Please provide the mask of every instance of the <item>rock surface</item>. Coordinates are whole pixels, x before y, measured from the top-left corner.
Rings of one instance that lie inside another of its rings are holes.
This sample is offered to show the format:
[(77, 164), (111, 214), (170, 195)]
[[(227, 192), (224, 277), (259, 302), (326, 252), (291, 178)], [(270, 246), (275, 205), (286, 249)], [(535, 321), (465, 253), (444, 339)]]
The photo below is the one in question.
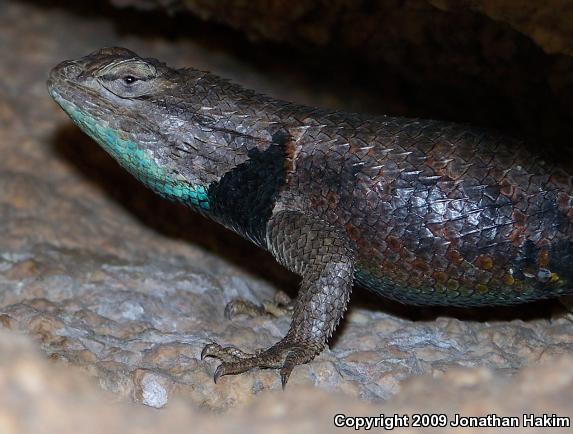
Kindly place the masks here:
[(573, 11), (570, 0), (548, 0), (544, 1), (530, 0), (461, 0), (427, 0), (433, 5), (443, 10), (466, 9), (477, 11), (495, 20), (503, 22), (531, 38), (548, 53), (561, 53), (573, 56)]
[[(232, 234), (178, 206), (170, 205), (143, 188), (72, 124), (47, 95), (45, 82), (49, 69), (63, 59), (75, 58), (104, 45), (121, 45), (177, 65), (195, 65), (284, 98), (325, 105), (326, 94), (313, 95), (310, 83), (272, 76), (195, 38), (166, 38), (150, 33), (142, 17), (135, 17), (139, 27), (128, 27), (125, 14), (116, 21), (38, 2), (0, 2), (0, 286), (0, 325), (7, 329), (21, 331), (33, 336), (45, 355), (62, 365), (76, 367), (94, 377), (102, 388), (123, 399), (137, 401), (152, 407), (171, 407), (175, 395), (194, 407), (217, 410), (246, 406), (241, 416), (216, 426), (222, 431), (240, 419), (246, 433), (253, 416), (266, 428), (301, 423), (301, 431), (314, 432), (311, 419), (296, 417), (312, 408), (330, 424), (333, 412), (348, 405), (356, 415), (378, 414), (382, 404), (394, 396), (383, 408), (402, 412), (433, 408), (471, 412), (539, 410), (555, 407), (554, 413), (571, 412), (571, 368), (573, 353), (573, 323), (562, 317), (550, 322), (551, 302), (518, 308), (472, 312), (406, 309), (359, 292), (331, 347), (310, 364), (294, 369), (286, 394), (267, 398), (280, 388), (279, 376), (274, 371), (255, 371), (236, 377), (224, 377), (216, 386), (211, 379), (217, 362), (199, 360), (200, 349), (211, 339), (250, 350), (271, 345), (288, 330), (288, 318), (240, 318), (232, 323), (223, 319), (224, 304), (238, 295), (256, 301), (271, 298), (277, 288), (295, 291), (297, 281), (268, 256)], [(34, 381), (67, 388), (61, 379), (68, 371), (64, 374), (40, 373)], [(44, 405), (62, 409), (41, 387), (35, 396), (47, 398), (46, 402), (20, 400), (27, 406)], [(28, 375), (5, 373), (0, 373), (0, 386), (10, 391), (10, 378), (25, 382)], [(88, 400), (91, 391), (79, 393), (72, 384), (63, 394), (61, 405), (74, 401), (74, 393)], [(20, 362), (10, 359), (12, 350), (1, 350), (0, 357), (7, 361), (3, 369), (18, 369)], [(19, 425), (5, 411), (0, 421), (17, 431)], [(11, 401), (12, 393), (0, 393), (0, 399)], [(180, 423), (191, 415), (181, 409)]]
[[(340, 33), (368, 33), (374, 31), (373, 26), (361, 28), (351, 25), (365, 20), (367, 14), (371, 17), (365, 21), (369, 23), (379, 20), (382, 11), (388, 18), (410, 13), (410, 19), (425, 12), (428, 23), (442, 11), (454, 11), (461, 14), (468, 11), (477, 12), (497, 21), (505, 23), (532, 39), (548, 53), (561, 53), (573, 56), (573, 11), (570, 0), (547, 0), (542, 2), (535, 0), (411, 0), (404, 1), (392, 0), (380, 0), (367, 2), (350, 0), (309, 0), (297, 1), (295, 6), (289, 0), (225, 0), (216, 2), (202, 0), (110, 0), (119, 7), (134, 6), (146, 10), (162, 8), (172, 12), (184, 9), (190, 10), (204, 19), (219, 21), (243, 30), (253, 38), (265, 38), (279, 40), (304, 40), (318, 44), (324, 44), (339, 37)], [(386, 32), (386, 28), (382, 28), (380, 33)]]
[[(353, 399), (339, 393), (329, 393), (312, 387), (294, 386), (285, 392), (267, 391), (261, 392), (259, 399), (239, 409), (234, 409), (223, 415), (214, 415), (196, 408), (192, 399), (180, 397), (173, 400), (168, 407), (160, 412), (151, 408), (118, 401), (111, 393), (105, 393), (77, 369), (57, 364), (49, 364), (37, 351), (30, 341), (21, 336), (0, 331), (0, 431), (4, 434), (85, 433), (132, 434), (208, 432), (215, 434), (279, 434), (286, 433), (315, 434), (338, 432), (357, 432), (351, 424), (345, 428), (334, 428), (335, 415), (349, 417), (410, 416), (399, 432), (405, 433), (424, 432), (460, 432), (449, 425), (457, 420), (455, 415), (472, 416), (492, 414), (517, 417), (520, 422), (519, 428), (511, 428), (511, 432), (546, 433), (548, 428), (523, 428), (523, 415), (556, 415), (570, 419), (573, 415), (570, 403), (573, 398), (573, 358), (566, 357), (535, 367), (526, 368), (513, 378), (500, 377), (487, 368), (475, 369), (455, 368), (437, 380), (425, 375), (405, 382), (399, 397), (383, 405), (377, 405)], [(445, 415), (445, 427), (425, 428), (415, 427), (412, 415), (421, 413)], [(464, 430), (470, 433), (498, 432), (498, 430), (477, 427)], [(373, 428), (373, 432), (382, 432), (382, 428)]]

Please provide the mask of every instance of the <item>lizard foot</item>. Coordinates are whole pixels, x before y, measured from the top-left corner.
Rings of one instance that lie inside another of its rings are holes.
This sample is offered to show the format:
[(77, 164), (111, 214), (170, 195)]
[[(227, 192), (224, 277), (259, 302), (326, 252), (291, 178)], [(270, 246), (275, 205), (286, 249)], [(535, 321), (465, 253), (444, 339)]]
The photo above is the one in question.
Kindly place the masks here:
[(225, 375), (233, 375), (243, 373), (255, 368), (263, 368), (280, 369), (281, 382), (284, 389), (292, 370), (296, 365), (306, 363), (312, 360), (318, 352), (315, 347), (297, 343), (284, 339), (266, 350), (260, 350), (253, 354), (244, 352), (235, 347), (231, 346), (224, 347), (216, 343), (212, 343), (205, 346), (201, 354), (201, 359), (208, 357), (213, 357), (222, 361), (214, 373), (214, 381), (217, 382), (219, 378)]
[(287, 294), (282, 291), (278, 291), (275, 296), (273, 301), (267, 301), (263, 302), (263, 305), (258, 305), (249, 301), (241, 299), (237, 299), (233, 300), (226, 305), (224, 313), (227, 319), (232, 319), (236, 316), (242, 314), (252, 317), (262, 316), (269, 314), (276, 317), (280, 317), (292, 312), (293, 306), (293, 301)]

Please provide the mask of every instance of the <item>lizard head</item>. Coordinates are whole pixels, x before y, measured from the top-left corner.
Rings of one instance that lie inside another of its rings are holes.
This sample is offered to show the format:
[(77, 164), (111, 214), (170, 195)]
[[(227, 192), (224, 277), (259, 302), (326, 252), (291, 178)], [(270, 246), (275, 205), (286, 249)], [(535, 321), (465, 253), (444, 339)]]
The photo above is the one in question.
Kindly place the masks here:
[(185, 105), (189, 99), (181, 97), (192, 88), (192, 77), (182, 77), (187, 71), (173, 69), (154, 59), (146, 59), (125, 48), (104, 48), (77, 60), (62, 62), (51, 71), (48, 83), (48, 89), (51, 96), (81, 129), (94, 139), (126, 169), (159, 194), (205, 210), (209, 208), (207, 186), (217, 178), (201, 166), (201, 150), (194, 145), (193, 132), (186, 132), (186, 125), (193, 125), (187, 118), (193, 115), (193, 110)]

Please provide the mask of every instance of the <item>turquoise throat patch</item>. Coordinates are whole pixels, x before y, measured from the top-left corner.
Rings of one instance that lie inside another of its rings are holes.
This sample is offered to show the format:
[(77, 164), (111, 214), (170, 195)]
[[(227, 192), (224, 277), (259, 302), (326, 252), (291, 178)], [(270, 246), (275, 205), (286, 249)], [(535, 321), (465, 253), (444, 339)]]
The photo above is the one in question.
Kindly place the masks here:
[(175, 177), (164, 168), (158, 165), (149, 150), (142, 149), (133, 141), (123, 137), (121, 133), (111, 128), (102, 126), (91, 117), (64, 100), (60, 100), (62, 107), (80, 128), (97, 142), (125, 168), (137, 178), (150, 188), (162, 196), (172, 200), (176, 200), (189, 205), (193, 205), (206, 210), (210, 207), (207, 189), (202, 185), (192, 185), (185, 179)]

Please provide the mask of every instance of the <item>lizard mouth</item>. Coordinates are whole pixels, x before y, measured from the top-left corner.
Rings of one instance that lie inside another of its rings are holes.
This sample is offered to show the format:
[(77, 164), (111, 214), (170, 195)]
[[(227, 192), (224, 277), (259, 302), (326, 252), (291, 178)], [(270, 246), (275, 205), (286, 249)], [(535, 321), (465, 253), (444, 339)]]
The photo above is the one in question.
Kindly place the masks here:
[[(99, 110), (93, 110), (95, 107), (101, 109), (107, 106), (99, 94), (88, 87), (81, 84), (82, 66), (75, 61), (64, 61), (51, 70), (47, 83), (48, 93), (54, 100), (58, 104), (67, 112), (70, 105), (78, 108), (84, 105), (92, 115), (97, 116)], [(81, 103), (92, 100), (95, 103), (86, 105)]]
[(58, 103), (60, 103), (63, 99), (61, 95), (58, 90), (57, 86), (56, 86), (54, 81), (50, 79), (48, 79), (47, 83), (48, 91), (49, 95)]
[(56, 71), (54, 67), (50, 73), (50, 75), (47, 81), (47, 84), (48, 92), (52, 98), (56, 99), (57, 100), (60, 96), (61, 97), (58, 91), (57, 84), (59, 83), (60, 79), (59, 77), (56, 77)]

